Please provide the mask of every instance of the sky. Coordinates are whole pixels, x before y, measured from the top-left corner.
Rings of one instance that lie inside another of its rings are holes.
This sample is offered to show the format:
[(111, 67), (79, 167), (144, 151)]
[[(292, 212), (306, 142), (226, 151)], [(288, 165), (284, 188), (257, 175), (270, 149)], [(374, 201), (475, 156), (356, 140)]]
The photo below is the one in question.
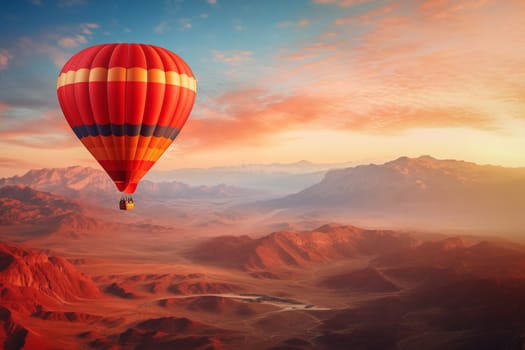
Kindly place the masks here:
[(121, 1), (70, 0), (0, 0), (0, 176), (19, 174), (30, 168), (59, 167), (75, 165), (99, 167), (69, 128), (60, 110), (56, 95), (56, 79), (63, 64), (76, 52), (91, 45), (114, 42), (132, 42), (154, 44), (176, 52), (190, 65), (197, 79), (197, 99), (190, 119), (174, 143), (155, 166), (154, 170), (246, 164), (295, 162), (301, 160), (324, 163), (351, 162), (359, 163), (382, 162), (405, 156), (427, 155), (514, 167), (525, 167), (525, 5), (523, 0), (268, 0), (262, 1), (208, 0)]

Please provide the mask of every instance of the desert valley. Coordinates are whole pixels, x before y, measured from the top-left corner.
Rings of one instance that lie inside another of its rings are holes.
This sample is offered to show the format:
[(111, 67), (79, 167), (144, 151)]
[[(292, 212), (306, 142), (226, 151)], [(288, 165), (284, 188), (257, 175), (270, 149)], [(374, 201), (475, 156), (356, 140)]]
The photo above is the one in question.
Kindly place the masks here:
[(167, 181), (145, 182), (137, 193), (135, 212), (120, 212), (116, 206), (118, 194), (103, 172), (89, 168), (36, 169), (22, 175), (0, 180), (0, 341), (5, 349), (522, 349), (525, 345), (525, 248), (523, 244), (525, 201), (525, 169), (509, 169), (427, 157), (403, 158), (380, 165), (365, 165), (329, 171), (303, 190), (285, 194), (228, 184), (194, 185)]

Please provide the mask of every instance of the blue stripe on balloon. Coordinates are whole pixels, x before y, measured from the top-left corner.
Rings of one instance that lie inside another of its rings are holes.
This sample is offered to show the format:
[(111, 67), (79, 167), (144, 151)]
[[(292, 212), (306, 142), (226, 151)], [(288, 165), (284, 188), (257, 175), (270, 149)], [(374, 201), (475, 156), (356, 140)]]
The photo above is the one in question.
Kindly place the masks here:
[(140, 124), (131, 124), (127, 123), (123, 124), (114, 124), (111, 123), (107, 124), (98, 124), (80, 125), (72, 128), (78, 139), (89, 136), (136, 136), (140, 135), (146, 137), (154, 136), (155, 137), (165, 137), (174, 140), (180, 132), (180, 129), (167, 126)]

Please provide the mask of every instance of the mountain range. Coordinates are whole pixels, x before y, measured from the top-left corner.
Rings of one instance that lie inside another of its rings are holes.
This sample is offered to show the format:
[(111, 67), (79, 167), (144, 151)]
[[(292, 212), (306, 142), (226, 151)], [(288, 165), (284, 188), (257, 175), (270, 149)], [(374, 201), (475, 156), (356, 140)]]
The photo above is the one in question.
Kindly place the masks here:
[(287, 194), (299, 191), (320, 181), (326, 171), (338, 168), (345, 168), (353, 164), (352, 162), (340, 163), (314, 163), (304, 160), (296, 162), (290, 163), (256, 164), (247, 164), (235, 166), (225, 166), (206, 168), (184, 168), (167, 171), (153, 171), (147, 178), (158, 181), (166, 181), (166, 179), (175, 179), (194, 186), (201, 185), (212, 185), (225, 184), (250, 188), (271, 192), (275, 194)]
[[(17, 245), (0, 243), (0, 347), (7, 349), (264, 349), (443, 349), (523, 349), (524, 343), (525, 248), (515, 243), (474, 238), (420, 235), (416, 233), (366, 229), (348, 225), (327, 224), (308, 231), (281, 231), (254, 238), (247, 236), (222, 236), (198, 241), (177, 251), (171, 248), (171, 254), (185, 254), (184, 264), (164, 261), (149, 246), (140, 245), (148, 255), (147, 264), (135, 261), (137, 252), (132, 252), (130, 263), (114, 257), (115, 246), (105, 247), (108, 261), (85, 262), (80, 259), (67, 260), (50, 253)], [(74, 256), (84, 251), (75, 241), (64, 240), (63, 245), (70, 244), (68, 253)], [(30, 193), (28, 198), (44, 198), (43, 194), (22, 188)], [(152, 240), (147, 230), (144, 235), (135, 238), (146, 242)]]
[(257, 203), (254, 207), (270, 209), (287, 209), (302, 213), (312, 213), (357, 219), (365, 217), (379, 221), (383, 219), (406, 224), (433, 224), (438, 223), (440, 227), (481, 227), (517, 229), (525, 226), (525, 168), (509, 168), (452, 160), (439, 160), (429, 156), (424, 156), (417, 158), (403, 157), (380, 165), (372, 164), (328, 171), (322, 181), (299, 192), (280, 198)]
[[(325, 221), (353, 222), (385, 226), (398, 225), (420, 228), (462, 228), (518, 230), (525, 226), (525, 168), (509, 168), (452, 160), (439, 160), (426, 155), (418, 158), (402, 157), (383, 164), (370, 164), (327, 171), (319, 182), (290, 195), (268, 199), (268, 193), (230, 185), (209, 185), (192, 186), (179, 182), (155, 182), (144, 180), (140, 185), (136, 195), (145, 207), (148, 203), (153, 206), (148, 215), (155, 215), (155, 211), (167, 218), (173, 208), (170, 203), (179, 201), (179, 210), (197, 210), (196, 203), (207, 202), (212, 213), (229, 216), (248, 215), (252, 211), (262, 212), (264, 217), (276, 212), (288, 223), (290, 215), (305, 221), (318, 217)], [(64, 207), (60, 202), (68, 199), (81, 200), (82, 208), (88, 203), (112, 207), (119, 195), (114, 185), (105, 173), (97, 169), (75, 167), (31, 170), (23, 175), (0, 179), (0, 188), (24, 185), (39, 191), (48, 192), (64, 198), (51, 201), (59, 207)], [(17, 198), (8, 199), (0, 192), (0, 213), (2, 217), (28, 215), (45, 216), (45, 209), (39, 208), (37, 202), (26, 202), (25, 210), (18, 210), (12, 201)], [(303, 172), (288, 170), (287, 176), (297, 177), (296, 185), (301, 183)], [(308, 163), (299, 163), (296, 167), (307, 169), (315, 166)], [(78, 207), (78, 202), (66, 204), (69, 209)], [(248, 167), (253, 172), (258, 167)]]
[[(16, 176), (0, 179), (0, 187), (7, 186), (25, 185), (37, 190), (48, 192), (76, 199), (80, 199), (90, 202), (113, 204), (119, 194), (114, 184), (104, 171), (92, 168), (76, 166), (64, 168), (55, 168), (33, 169), (20, 176)], [(198, 199), (229, 200), (236, 198), (242, 198), (261, 195), (259, 191), (221, 184), (208, 186), (204, 185), (198, 186), (192, 186), (177, 181), (165, 182), (155, 182), (143, 180), (137, 190), (136, 196), (146, 200)]]
[(368, 230), (355, 227), (328, 224), (314, 230), (298, 232), (294, 231), (280, 231), (258, 238), (253, 238), (246, 236), (219, 236), (208, 241), (199, 246), (188, 255), (195, 260), (230, 267), (235, 267), (250, 270), (271, 270), (277, 268), (289, 266), (294, 267), (303, 267), (313, 263), (325, 263), (331, 261), (352, 258), (364, 254), (371, 255), (391, 251), (395, 251), (415, 245), (417, 241), (407, 234), (392, 231), (376, 230)]

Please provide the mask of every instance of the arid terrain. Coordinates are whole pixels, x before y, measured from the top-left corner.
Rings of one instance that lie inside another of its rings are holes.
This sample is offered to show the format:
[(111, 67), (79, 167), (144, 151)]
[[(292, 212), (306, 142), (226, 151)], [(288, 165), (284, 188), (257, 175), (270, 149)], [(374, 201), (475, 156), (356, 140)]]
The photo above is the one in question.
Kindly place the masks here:
[[(294, 195), (271, 200), (261, 191), (227, 185), (191, 186), (178, 183), (147, 183), (143, 192), (137, 193), (137, 211), (120, 213), (115, 205), (118, 197), (97, 170), (75, 167), (35, 170), (23, 176), (0, 180), (0, 342), (5, 349), (524, 349), (525, 343), (525, 248), (519, 239), (521, 222), (514, 222), (506, 229), (485, 231), (481, 228), (447, 231), (434, 227), (363, 225), (313, 210), (315, 204), (328, 207), (325, 199), (315, 199), (322, 186), (333, 186), (336, 175), (347, 179), (347, 193), (365, 193), (356, 184), (354, 167), (325, 177), (321, 183)], [(416, 201), (432, 201), (434, 208), (447, 202), (443, 191), (457, 176), (446, 165), (423, 159), (401, 168), (400, 172), (423, 173), (427, 192), (410, 193), (412, 181), (419, 190), (423, 180), (406, 175), (402, 184), (390, 183), (390, 188), (401, 188), (394, 197), (390, 192), (381, 210), (397, 205), (403, 208)], [(478, 205), (472, 213), (484, 213), (484, 193), (468, 198), (476, 182), (486, 184), (491, 174), (505, 169), (476, 169), (474, 182), (462, 163), (460, 181), (469, 189), (462, 192), (463, 204), (476, 199)], [(502, 189), (524, 180), (517, 169), (502, 185)], [(380, 199), (379, 189), (365, 206), (372, 209)], [(341, 190), (338, 199), (347, 208), (357, 207), (348, 196), (343, 202)], [(435, 169), (446, 173), (444, 183), (431, 172)], [(385, 176), (389, 179), (395, 166), (389, 164)], [(500, 193), (495, 180), (489, 191)], [(520, 196), (508, 201), (521, 206)], [(309, 195), (307, 210), (303, 201)], [(428, 207), (417, 213), (422, 217)], [(502, 216), (489, 221), (498, 223)]]

